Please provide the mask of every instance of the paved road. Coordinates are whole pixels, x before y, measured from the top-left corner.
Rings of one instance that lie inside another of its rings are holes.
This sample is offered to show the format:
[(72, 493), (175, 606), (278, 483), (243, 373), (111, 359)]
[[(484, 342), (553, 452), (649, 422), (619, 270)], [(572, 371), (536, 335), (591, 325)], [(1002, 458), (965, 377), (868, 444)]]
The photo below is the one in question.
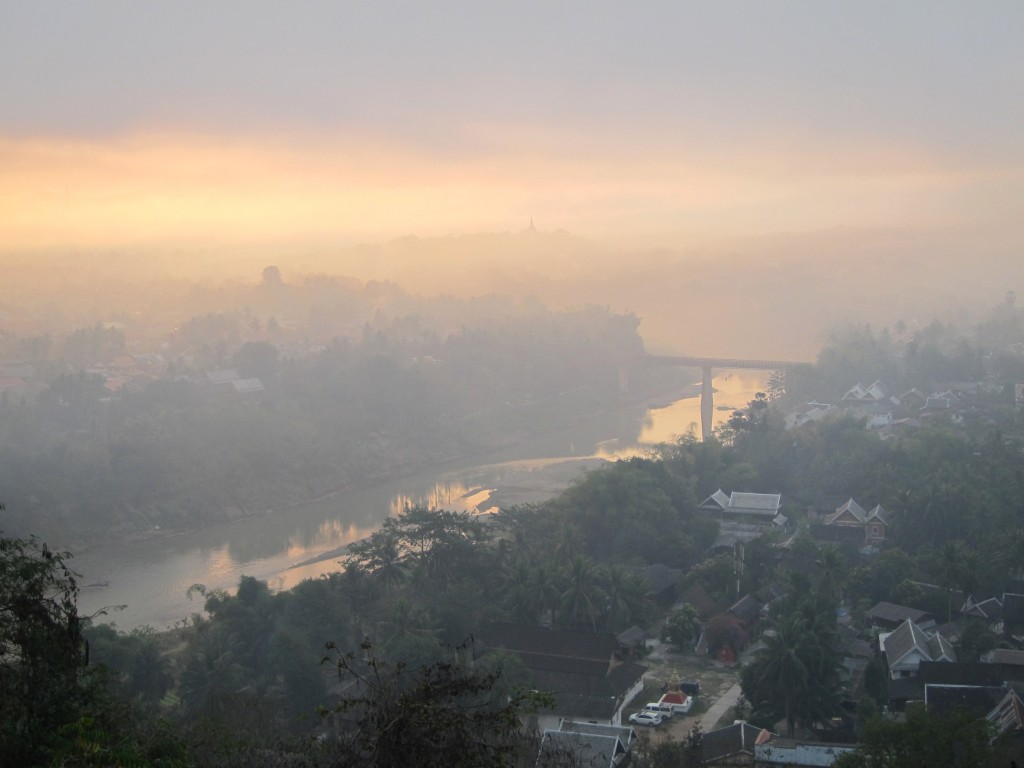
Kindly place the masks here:
[(731, 724), (731, 722), (720, 722), (735, 705), (741, 694), (741, 684), (738, 682), (731, 687), (702, 715), (701, 720), (704, 730), (708, 731)]
[[(733, 682), (723, 693), (712, 700), (714, 685), (706, 686), (707, 692), (701, 697), (712, 702), (706, 711), (687, 715), (677, 715), (659, 728), (654, 729), (655, 739), (680, 741), (686, 738), (694, 724), (699, 721), (704, 732), (733, 724), (732, 711), (741, 695), (741, 687), (735, 671), (727, 670), (719, 670), (732, 677)], [(647, 682), (662, 682), (675, 667), (674, 661), (677, 658), (668, 645), (655, 641), (649, 641), (651, 651), (648, 657), (657, 667), (657, 671)], [(740, 658), (748, 662), (756, 652), (756, 646), (747, 650)], [(691, 671), (692, 676), (700, 678), (700, 673)]]

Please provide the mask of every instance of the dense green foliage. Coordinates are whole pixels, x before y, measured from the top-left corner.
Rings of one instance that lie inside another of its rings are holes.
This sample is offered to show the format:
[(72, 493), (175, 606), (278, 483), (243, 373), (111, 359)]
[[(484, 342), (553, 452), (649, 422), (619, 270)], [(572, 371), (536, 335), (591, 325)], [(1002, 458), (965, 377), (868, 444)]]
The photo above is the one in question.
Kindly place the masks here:
[(743, 694), (752, 707), (751, 720), (769, 725), (784, 720), (791, 737), (797, 725), (808, 727), (840, 714), (840, 650), (835, 621), (836, 609), (831, 582), (823, 562), (819, 567), (814, 589), (802, 574), (795, 574), (788, 598), (773, 606), (775, 617), (763, 638), (764, 646), (753, 662), (743, 668), (741, 679)]
[(78, 713), (74, 696), (64, 693), (78, 690), (77, 676), (84, 660), (84, 649), (76, 603), (77, 587), (73, 576), (64, 563), (66, 555), (51, 552), (34, 541), (0, 538), (0, 712), (0, 753), (26, 765), (38, 761), (60, 728), (73, 723)]
[[(112, 695), (104, 667), (88, 666), (88, 647), (83, 636), (83, 622), (77, 612), (77, 583), (66, 562), (68, 554), (52, 552), (35, 540), (12, 539), (0, 535), (0, 736), (0, 755), (5, 766), (148, 766), (169, 768), (186, 764), (183, 743), (164, 723), (150, 717), (121, 696)], [(143, 674), (136, 681), (148, 692)]]
[[(487, 669), (487, 661), (472, 668), (457, 661), (443, 660), (413, 669), (402, 663), (391, 665), (374, 656), (370, 644), (364, 641), (360, 653), (337, 653), (324, 659), (334, 662), (341, 681), (358, 689), (332, 709), (333, 716), (348, 721), (339, 740), (323, 748), (337, 764), (386, 768), (400, 764), (444, 767), (519, 766), (523, 746), (535, 746), (523, 733), (519, 718), (535, 713), (547, 698), (535, 692), (511, 689), (502, 684), (501, 669)], [(468, 649), (456, 649), (456, 657)]]
[[(688, 438), (660, 449), (657, 458), (631, 459), (591, 472), (548, 504), (505, 509), (488, 520), (441, 510), (408, 508), (350, 549), (337, 572), (279, 593), (253, 577), (242, 577), (235, 594), (201, 590), (205, 609), (171, 634), (119, 633), (105, 626), (80, 626), (74, 607), (75, 583), (62, 558), (27, 540), (5, 540), (0, 551), (1, 739), (24, 763), (253, 765), (287, 755), (301, 765), (351, 765), (449, 748), (450, 742), (427, 726), (439, 708), (452, 715), (451, 734), (480, 745), (478, 762), (502, 763), (523, 743), (511, 722), (532, 681), (520, 663), (493, 655), (474, 669), (472, 635), (493, 619), (614, 633), (636, 623), (649, 628), (664, 615), (641, 578), (642, 568), (658, 562), (684, 571), (681, 587), (698, 586), (725, 605), (746, 593), (772, 587), (777, 595), (761, 652), (741, 671), (752, 722), (803, 729), (840, 713), (837, 611), (848, 610), (855, 622), (878, 600), (892, 600), (954, 618), (956, 592), (993, 596), (1024, 573), (1024, 464), (1017, 418), (997, 386), (976, 395), (961, 421), (939, 417), (884, 441), (852, 415), (837, 415), (787, 431), (781, 407), (818, 387), (844, 388), (877, 375), (926, 387), (947, 377), (978, 374), (975, 346), (950, 342), (947, 330), (931, 328), (910, 345), (863, 329), (834, 339), (814, 368), (797, 372), (781, 402), (759, 397), (707, 443)], [(384, 466), (398, 454), (382, 447), (423, 426), (427, 411), (451, 417), (464, 396), (486, 411), (491, 396), (541, 414), (545, 397), (610, 362), (601, 343), (553, 321), (525, 334), (522, 327), (449, 335), (443, 356), (480, 379), (495, 374), (493, 394), (454, 392), (456, 373), (408, 362), (431, 349), (372, 332), (358, 344), (340, 342), (312, 361), (285, 363), (270, 346), (242, 346), (235, 363), (271, 384), (264, 401), (213, 400), (189, 383), (161, 383), (108, 403), (88, 376), (60, 378), (37, 403), (3, 406), (0, 415), (29, 448), (0, 466), (25, 470), (21, 501), (43, 491), (41, 477), (55, 486), (30, 504), (55, 504), (73, 490), (88, 504), (118, 509), (102, 482), (108, 469), (135, 486), (139, 508), (179, 493), (177, 473), (220, 472), (244, 485), (254, 471), (269, 485), (282, 476), (314, 493), (325, 456), (344, 468)], [(973, 759), (986, 757), (978, 726), (952, 721), (937, 725), (917, 712), (903, 726), (870, 718), (874, 703), (865, 699), (865, 747), (844, 764), (895, 768), (931, 760), (930, 739)], [(717, 488), (782, 493), (790, 528), (745, 545), (739, 568), (736, 553), (712, 553), (718, 525), (696, 507)], [(882, 552), (867, 558), (855, 547), (819, 545), (809, 536), (812, 514), (831, 498), (883, 504), (891, 523)], [(743, 645), (750, 637), (739, 619), (724, 617), (704, 625), (707, 644)], [(1003, 641), (981, 625), (966, 625), (958, 649), (964, 658), (974, 658)], [(593, 343), (594, 358), (574, 370), (550, 371), (562, 347)], [(503, 370), (501, 349), (534, 348), (538, 367), (527, 373)], [(669, 615), (665, 633), (675, 641), (694, 637), (694, 610)], [(696, 758), (678, 745), (649, 748), (653, 763)], [(232, 449), (212, 436), (228, 422), (243, 430), (242, 444)], [(865, 693), (882, 700), (884, 669), (869, 667)], [(327, 639), (339, 653), (341, 678), (319, 663)], [(28, 425), (40, 413), (53, 433), (44, 441)], [(465, 440), (436, 430), (438, 453)], [(85, 437), (102, 424), (110, 441), (93, 446)], [(85, 346), (117, 342), (99, 333), (76, 339)], [(52, 481), (50, 460), (71, 472), (63, 482)], [(225, 456), (212, 460), (201, 442), (209, 437)], [(312, 713), (317, 708), (336, 713), (329, 723)], [(321, 428), (359, 439), (326, 438)], [(206, 317), (202, 334), (219, 323)]]
[(922, 707), (911, 707), (904, 722), (897, 722), (878, 717), (869, 721), (856, 751), (840, 756), (834, 764), (835, 768), (920, 768), (924, 766), (948, 766), (954, 768), (1008, 764), (995, 762), (989, 723), (984, 719), (959, 710), (942, 715), (931, 714)]

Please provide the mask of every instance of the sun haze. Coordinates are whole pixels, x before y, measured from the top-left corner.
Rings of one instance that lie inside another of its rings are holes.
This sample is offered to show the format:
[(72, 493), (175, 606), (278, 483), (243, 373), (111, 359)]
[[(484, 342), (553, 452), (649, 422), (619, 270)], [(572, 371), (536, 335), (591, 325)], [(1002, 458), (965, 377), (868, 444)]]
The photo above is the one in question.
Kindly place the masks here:
[[(0, 264), (32, 270), (51, 264), (106, 273), (251, 278), (263, 263), (398, 282), (413, 292), (527, 290), (563, 304), (596, 301), (643, 313), (648, 332), (664, 313), (663, 337), (687, 321), (679, 296), (709, 301), (725, 279), (731, 291), (772, 289), (770, 310), (806, 328), (806, 315), (788, 316), (811, 297), (830, 293), (815, 327), (847, 314), (884, 309), (889, 320), (918, 310), (909, 296), (929, 294), (945, 307), (968, 290), (999, 293), (1013, 277), (1024, 236), (1018, 208), (1024, 192), (1024, 5), (988, 3), (984, 12), (953, 4), (653, 3), (640, 10), (615, 3), (428, 4), (298, 2), (285, 7), (185, 2), (170, 5), (33, 3), (7, 8), (0, 36)], [(525, 229), (558, 237), (500, 240)], [(648, 290), (654, 275), (667, 296)], [(786, 274), (763, 271), (786, 262)]]
[(3, 27), (0, 132), (0, 235), (6, 248), (119, 245), (152, 242), (351, 241), (514, 228), (534, 217), (585, 236), (677, 244), (704, 238), (849, 226), (906, 228), (999, 223), (998, 200), (1022, 191), (1021, 6), (995, 3), (984, 15), (963, 8), (870, 3), (844, 9), (797, 3), (692, 7), (658, 3), (642, 14), (611, 3), (489, 6), (303, 3), (252, 13), (250, 5), (181, 3), (157, 8), (114, 2), (87, 8), (37, 4), (8, 10)]

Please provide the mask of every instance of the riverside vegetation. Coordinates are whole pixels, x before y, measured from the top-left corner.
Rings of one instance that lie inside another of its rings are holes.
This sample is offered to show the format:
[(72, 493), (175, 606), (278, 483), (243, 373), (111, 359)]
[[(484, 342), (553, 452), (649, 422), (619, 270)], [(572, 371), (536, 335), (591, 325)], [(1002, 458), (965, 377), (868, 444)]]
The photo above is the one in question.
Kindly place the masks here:
[[(1020, 575), (1024, 554), (1022, 432), (1012, 398), (1013, 358), (993, 369), (994, 348), (984, 346), (985, 326), (973, 338), (949, 328), (925, 330), (932, 342), (858, 330), (834, 338), (813, 365), (736, 417), (704, 444), (689, 438), (662, 447), (656, 457), (622, 461), (591, 473), (546, 504), (502, 510), (489, 521), (445, 510), (408, 509), (350, 550), (337, 572), (276, 594), (256, 578), (242, 577), (235, 595), (198, 589), (204, 608), (168, 634), (139, 630), (126, 635), (74, 611), (75, 584), (66, 558), (23, 539), (5, 539), (0, 577), (0, 635), (4, 642), (1, 696), (5, 710), (21, 714), (5, 721), (0, 750), (25, 749), (26, 764), (101, 765), (371, 765), (381, 735), (380, 707), (392, 707), (390, 723), (408, 724), (408, 740), (395, 747), (409, 755), (437, 753), (444, 731), (481, 745), (476, 764), (534, 764), (536, 744), (517, 716), (545, 703), (530, 696), (530, 677), (516, 659), (494, 654), (475, 664), (472, 633), (492, 619), (537, 622), (545, 615), (561, 627), (615, 632), (633, 624), (654, 627), (665, 611), (648, 600), (635, 568), (657, 561), (684, 570), (683, 586), (697, 584), (719, 599), (772, 584), (787, 595), (777, 606), (774, 636), (742, 676), (751, 722), (797, 729), (839, 712), (836, 630), (826, 621), (841, 600), (856, 617), (877, 600), (902, 602), (916, 580), (992, 594)], [(695, 506), (718, 487), (780, 492), (800, 530), (802, 508), (819, 495), (882, 499), (893, 520), (883, 553), (863, 563), (799, 534), (782, 560), (769, 535), (750, 545), (738, 586), (731, 559), (707, 555), (717, 529)], [(898, 439), (882, 441), (859, 420), (842, 414), (786, 431), (783, 410), (813, 388), (815, 397), (837, 399), (868, 364), (886, 365), (909, 380), (922, 349), (935, 375), (963, 376), (959, 360), (975, 360), (974, 374), (991, 382), (962, 423), (938, 418)], [(884, 695), (877, 668), (869, 672), (866, 698), (854, 715), (864, 724), (864, 753), (844, 759), (844, 766), (873, 765), (896, 768), (921, 762), (916, 751), (888, 754), (875, 747), (894, 737), (877, 715)], [(979, 764), (989, 764), (1004, 745), (977, 738), (973, 721), (940, 725)], [(963, 634), (961, 658), (973, 658), (1000, 641), (989, 633)], [(936, 722), (926, 717), (906, 721), (905, 743), (926, 745)], [(425, 709), (457, 720), (441, 729), (419, 728)], [(650, 752), (649, 765), (676, 765), (681, 756), (665, 748)], [(1021, 332), (1017, 311), (1000, 308), (1000, 322)], [(376, 676), (378, 688), (352, 682)]]

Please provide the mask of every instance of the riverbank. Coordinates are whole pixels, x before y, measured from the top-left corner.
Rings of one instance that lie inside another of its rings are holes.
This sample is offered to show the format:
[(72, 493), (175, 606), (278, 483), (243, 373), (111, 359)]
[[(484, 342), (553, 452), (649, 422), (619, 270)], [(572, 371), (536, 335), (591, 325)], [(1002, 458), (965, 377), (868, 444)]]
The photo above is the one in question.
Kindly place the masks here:
[[(377, 472), (361, 475), (315, 495), (298, 500), (272, 500), (263, 509), (248, 509), (230, 505), (200, 524), (189, 526), (126, 527), (106, 530), (91, 536), (76, 536), (73, 540), (63, 541), (57, 536), (43, 536), (58, 548), (81, 554), (118, 544), (129, 546), (147, 542), (167, 540), (223, 526), (235, 526), (267, 516), (285, 514), (315, 505), (327, 504), (348, 494), (357, 493), (376, 486), (400, 482), (425, 472), (443, 475), (473, 460), (493, 463), (482, 466), (495, 467), (510, 463), (502, 460), (524, 446), (557, 438), (560, 434), (575, 433), (583, 425), (602, 422), (614, 416), (632, 414), (699, 395), (699, 384), (685, 384), (625, 397), (600, 409), (574, 415), (564, 423), (551, 424), (550, 429), (519, 433), (516, 439), (489, 446), (472, 445), (454, 451), (450, 445), (440, 461), (429, 461), (429, 456), (423, 455), (414, 462), (390, 466), (394, 462), (382, 461)], [(597, 468), (603, 462), (614, 458), (615, 448), (612, 444), (607, 457), (568, 457), (555, 464), (539, 464), (528, 473), (528, 483), (518, 482), (495, 490), (480, 511), (519, 504), (539, 503), (557, 495), (585, 470)], [(140, 512), (137, 517), (145, 520), (146, 515)]]
[[(287, 590), (304, 580), (335, 570), (348, 544), (371, 535), (386, 517), (411, 504), (466, 511), (540, 502), (557, 495), (585, 473), (610, 461), (650, 453), (655, 441), (645, 436), (683, 434), (699, 413), (699, 400), (692, 382), (653, 389), (588, 418), (577, 418), (579, 409), (550, 429), (514, 446), (467, 455), (465, 461), (434, 461), (427, 470), (403, 474), (392, 482), (364, 482), (320, 501), (290, 508), (282, 507), (238, 521), (184, 531), (157, 531), (128, 546), (115, 542), (78, 553), (71, 564), (85, 583), (105, 583), (110, 586), (83, 590), (81, 610), (88, 615), (113, 604), (129, 606), (109, 617), (125, 630), (145, 625), (160, 628), (170, 626), (198, 609), (185, 595), (191, 585), (202, 582), (209, 589), (233, 590), (243, 574), (268, 582), (274, 590)], [(763, 385), (758, 380), (741, 389), (731, 385), (725, 374), (721, 401), (743, 404)]]

